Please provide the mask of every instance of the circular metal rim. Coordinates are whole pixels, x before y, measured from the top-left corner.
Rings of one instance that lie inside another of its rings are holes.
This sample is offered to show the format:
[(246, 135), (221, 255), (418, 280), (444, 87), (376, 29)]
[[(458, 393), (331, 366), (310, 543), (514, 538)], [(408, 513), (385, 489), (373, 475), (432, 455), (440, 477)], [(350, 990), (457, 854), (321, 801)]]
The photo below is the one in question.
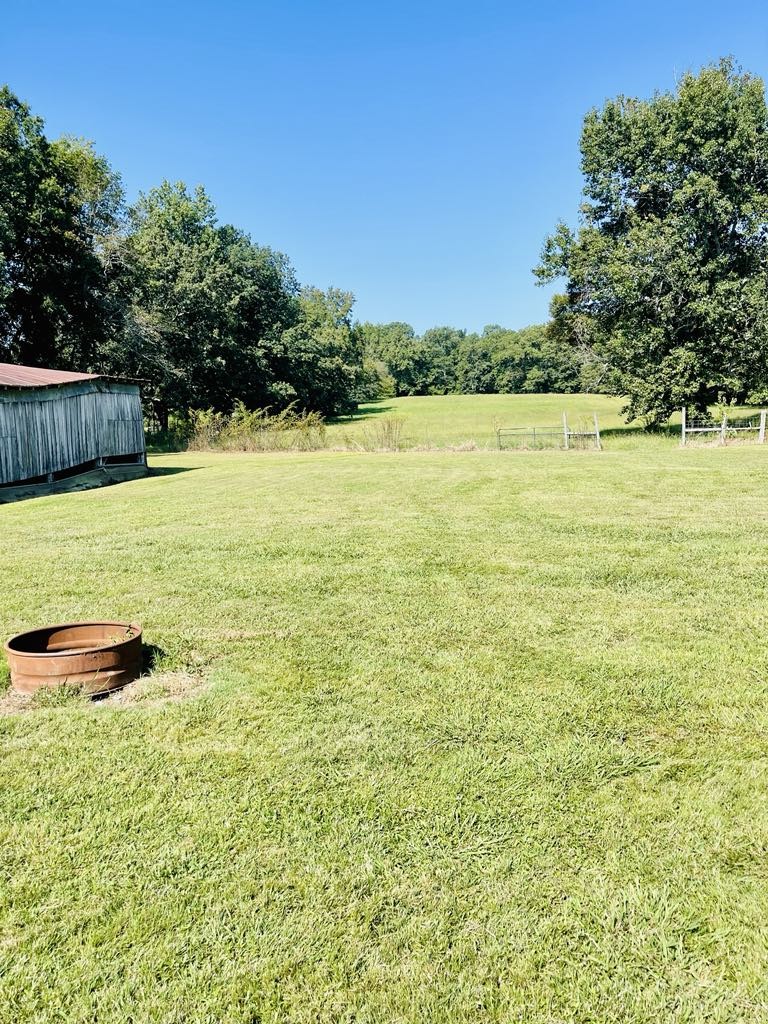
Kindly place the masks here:
[(140, 639), (142, 635), (142, 628), (138, 623), (120, 622), (108, 620), (91, 620), (41, 626), (13, 635), (4, 645), (4, 651), (16, 658), (54, 658), (64, 656), (62, 651), (42, 651), (36, 652), (19, 650), (13, 646), (15, 642), (23, 638), (39, 632), (54, 631), (85, 626), (114, 626), (120, 628), (135, 630), (134, 635), (117, 641), (86, 648), (77, 648), (77, 655), (87, 654), (116, 649)]

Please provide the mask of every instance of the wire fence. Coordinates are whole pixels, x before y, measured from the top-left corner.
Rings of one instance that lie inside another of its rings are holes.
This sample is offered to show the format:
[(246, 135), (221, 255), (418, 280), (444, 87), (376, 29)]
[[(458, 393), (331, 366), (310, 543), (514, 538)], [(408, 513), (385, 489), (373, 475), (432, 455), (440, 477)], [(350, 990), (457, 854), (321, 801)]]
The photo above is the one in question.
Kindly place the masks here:
[(592, 430), (587, 423), (581, 424), (579, 429), (574, 430), (569, 427), (566, 414), (563, 413), (562, 427), (498, 427), (496, 431), (498, 449), (551, 450), (581, 450), (590, 449), (601, 450), (602, 446), (600, 436), (597, 414), (593, 416)]
[(760, 444), (765, 443), (767, 411), (763, 409), (750, 414), (730, 414), (726, 411), (720, 416), (703, 416), (689, 413), (687, 409), (682, 408), (681, 445), (686, 446), (693, 443), (708, 445), (718, 444), (725, 445), (730, 441), (753, 442)]

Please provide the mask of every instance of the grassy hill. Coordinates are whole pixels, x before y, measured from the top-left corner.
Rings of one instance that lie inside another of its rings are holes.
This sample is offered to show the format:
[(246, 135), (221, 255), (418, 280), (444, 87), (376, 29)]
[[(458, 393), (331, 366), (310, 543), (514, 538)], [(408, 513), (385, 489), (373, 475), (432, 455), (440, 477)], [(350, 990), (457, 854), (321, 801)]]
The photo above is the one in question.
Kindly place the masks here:
[[(768, 1020), (767, 845), (768, 827), (768, 668), (764, 592), (768, 569), (766, 451), (755, 447), (691, 451), (670, 446), (581, 456), (562, 453), (418, 452), (396, 454), (172, 455), (153, 459), (157, 475), (121, 486), (0, 507), (2, 633), (43, 623), (106, 616), (140, 620), (156, 652), (154, 675), (120, 699), (86, 705), (77, 696), (23, 708), (6, 695), (0, 720), (0, 1022), (314, 1022), (727, 1022)], [(418, 405), (434, 434), (457, 441), (505, 401), (424, 399)], [(559, 400), (530, 398), (524, 411), (548, 418)], [(410, 415), (416, 399), (390, 404)]]
[[(627, 425), (621, 414), (624, 399), (603, 395), (571, 395), (533, 394), (529, 395), (457, 395), (397, 398), (362, 405), (357, 416), (349, 420), (341, 420), (329, 426), (329, 442), (342, 444), (375, 440), (381, 423), (393, 417), (402, 421), (401, 432), (404, 445), (410, 447), (430, 447), (459, 446), (471, 443), (481, 448), (496, 448), (496, 427), (532, 427), (558, 430), (562, 429), (562, 414), (566, 412), (571, 429), (579, 429), (581, 424), (592, 424), (593, 413), (597, 412), (601, 429), (616, 448), (638, 443), (640, 424)], [(643, 444), (667, 442), (666, 438), (645, 436), (640, 439)]]

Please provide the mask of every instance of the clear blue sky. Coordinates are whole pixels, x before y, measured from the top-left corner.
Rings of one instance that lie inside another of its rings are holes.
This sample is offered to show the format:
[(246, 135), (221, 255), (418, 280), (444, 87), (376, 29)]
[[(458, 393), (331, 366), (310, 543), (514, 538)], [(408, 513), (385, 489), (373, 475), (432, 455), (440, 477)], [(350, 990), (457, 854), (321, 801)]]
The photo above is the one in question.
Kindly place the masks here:
[(559, 217), (575, 221), (580, 189), (578, 142), (581, 119), (589, 108), (618, 93), (641, 95), (672, 87), (678, 74), (729, 53), (755, 74), (768, 72), (768, 10), (763, 2), (563, 2), (538, 3), (428, 2), (207, 2), (30, 0), (4, 4), (0, 24), (0, 76), (45, 119), (50, 134), (70, 133), (91, 138), (123, 176), (129, 200), (166, 178), (206, 185), (222, 217), (290, 256), (302, 282), (353, 290), (360, 319), (409, 321), (420, 331), (435, 323), (477, 329), (492, 321), (515, 327), (546, 318), (548, 293), (535, 287), (530, 271), (545, 235)]

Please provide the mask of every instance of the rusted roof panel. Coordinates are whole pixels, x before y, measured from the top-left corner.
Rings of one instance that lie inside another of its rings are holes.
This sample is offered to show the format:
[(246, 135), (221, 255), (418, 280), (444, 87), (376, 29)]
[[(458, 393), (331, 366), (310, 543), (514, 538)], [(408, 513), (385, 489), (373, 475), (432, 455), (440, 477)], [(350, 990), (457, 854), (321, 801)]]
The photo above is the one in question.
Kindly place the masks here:
[(56, 370), (44, 368), (23, 366), (0, 362), (0, 387), (48, 387), (97, 378), (101, 375), (95, 374)]

